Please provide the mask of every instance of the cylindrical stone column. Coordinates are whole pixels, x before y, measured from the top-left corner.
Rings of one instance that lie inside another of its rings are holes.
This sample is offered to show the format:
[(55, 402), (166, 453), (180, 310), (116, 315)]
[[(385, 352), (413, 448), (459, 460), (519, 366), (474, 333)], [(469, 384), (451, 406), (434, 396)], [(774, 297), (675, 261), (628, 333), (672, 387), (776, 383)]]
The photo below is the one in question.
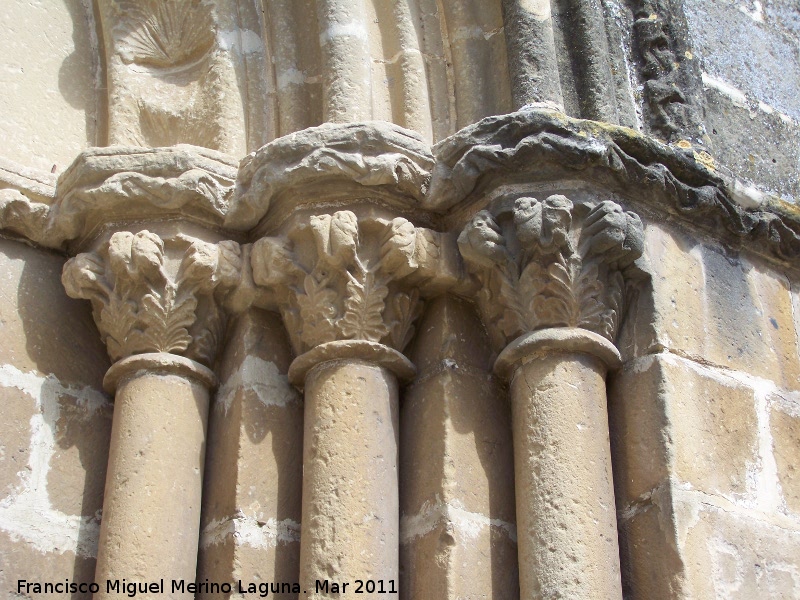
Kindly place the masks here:
[(605, 600), (622, 599), (605, 385), (606, 368), (620, 366), (620, 355), (613, 343), (623, 316), (630, 279), (639, 275), (634, 263), (644, 249), (641, 219), (610, 200), (577, 206), (566, 196), (554, 195), (541, 201), (531, 196), (496, 202), (491, 209), (479, 212), (463, 230), (457, 241), (466, 263), (484, 285), (477, 301), (492, 339), (501, 350), (495, 364), (496, 374), (510, 381), (515, 463), (516, 503), (521, 600), (601, 598)]
[(223, 336), (225, 320), (218, 300), (237, 284), (241, 267), (239, 246), (232, 242), (214, 244), (173, 232), (163, 237), (148, 230), (115, 232), (92, 251), (80, 254), (66, 262), (61, 279), (69, 296), (91, 300), (94, 318), (114, 364), (105, 375), (104, 388), (116, 396), (95, 579), (101, 587), (95, 598), (123, 598), (135, 592), (138, 598), (193, 598), (195, 594), (184, 587), (173, 592), (172, 579), (189, 584), (195, 582), (210, 389), (217, 385), (216, 375), (205, 365), (213, 365), (218, 341)]
[(171, 579), (191, 582), (195, 581), (207, 420), (210, 390), (216, 385), (216, 377), (207, 367), (187, 358), (164, 353), (133, 355), (116, 363), (109, 370), (103, 383), (108, 391), (116, 394), (95, 580), (101, 585), (97, 599), (124, 597), (122, 586), (119, 593), (110, 590), (105, 581), (125, 580), (140, 583), (165, 582), (163, 592), (136, 594), (143, 598), (194, 598), (192, 593), (172, 593)]
[(512, 98), (515, 110), (531, 104), (543, 104), (563, 111), (563, 102), (554, 37), (550, 0), (502, 0), (505, 34), (512, 85)]
[(369, 593), (397, 591), (399, 575), (398, 405), (398, 378), (407, 379), (413, 376), (414, 367), (401, 353), (378, 343), (363, 341), (336, 341), (323, 344), (297, 358), (289, 369), (291, 382), (305, 386), (304, 461), (300, 571), (301, 597), (311, 599), (327, 598), (358, 599)]
[(525, 335), (508, 346), (495, 363), (498, 373), (509, 378), (512, 407), (521, 599), (525, 600), (559, 598), (579, 600), (589, 598), (622, 599), (615, 505), (606, 404), (605, 378), (608, 366), (619, 365), (619, 354), (612, 344), (597, 334), (579, 328), (545, 329)]

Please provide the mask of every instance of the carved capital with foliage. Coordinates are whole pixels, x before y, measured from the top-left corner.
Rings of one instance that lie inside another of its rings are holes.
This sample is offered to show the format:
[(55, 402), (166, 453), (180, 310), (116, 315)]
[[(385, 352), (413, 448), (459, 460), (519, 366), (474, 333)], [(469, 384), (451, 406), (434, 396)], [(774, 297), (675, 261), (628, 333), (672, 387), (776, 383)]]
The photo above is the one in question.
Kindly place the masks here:
[(106, 344), (110, 358), (115, 361), (137, 354), (158, 352), (177, 354), (212, 367), (223, 332), (226, 319), (219, 302), (221, 294), (237, 285), (241, 270), (240, 246), (231, 240), (213, 244), (180, 236), (167, 242), (149, 230), (135, 233), (124, 231), (115, 233), (96, 251), (80, 254), (65, 264), (61, 278), (69, 296), (92, 301), (94, 319)]
[(350, 340), (378, 342), (401, 352), (413, 335), (413, 324), (422, 306), (414, 280), (425, 264), (436, 260), (440, 247), (435, 233), (415, 226), (406, 219), (358, 218), (352, 211), (340, 211), (312, 217), (294, 227), (285, 238), (263, 238), (254, 244), (252, 256), (254, 282), (274, 291), (295, 351), (298, 355), (327, 342)]
[(614, 343), (624, 311), (629, 276), (643, 249), (643, 229), (639, 217), (608, 200), (594, 205), (575, 205), (566, 196), (554, 195), (542, 201), (531, 197), (517, 198), (512, 207), (480, 211), (464, 229), (458, 239), (459, 248), (469, 269), (481, 282), (478, 303), (493, 343), (499, 351), (521, 335), (545, 328), (566, 327), (582, 328), (600, 335)]

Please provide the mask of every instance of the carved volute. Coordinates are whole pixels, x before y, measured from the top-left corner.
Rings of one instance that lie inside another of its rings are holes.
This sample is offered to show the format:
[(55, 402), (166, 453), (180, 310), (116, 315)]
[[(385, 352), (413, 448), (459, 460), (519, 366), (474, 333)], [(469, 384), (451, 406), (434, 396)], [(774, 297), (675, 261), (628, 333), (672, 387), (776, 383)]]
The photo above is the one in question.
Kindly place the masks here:
[(563, 195), (553, 195), (542, 201), (532, 197), (517, 198), (512, 206), (479, 212), (461, 233), (458, 244), (467, 265), (482, 283), (477, 300), (494, 345), (499, 351), (522, 334), (542, 329), (562, 327), (583, 328), (614, 342), (625, 309), (626, 275), (643, 250), (643, 230), (639, 217), (608, 200), (594, 205), (576, 205)]

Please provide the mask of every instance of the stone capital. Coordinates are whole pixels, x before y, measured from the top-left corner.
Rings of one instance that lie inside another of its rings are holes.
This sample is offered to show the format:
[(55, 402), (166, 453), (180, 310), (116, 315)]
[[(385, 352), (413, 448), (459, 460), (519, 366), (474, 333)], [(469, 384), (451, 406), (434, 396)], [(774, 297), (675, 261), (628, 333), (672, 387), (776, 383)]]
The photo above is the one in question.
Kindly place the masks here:
[(136, 233), (122, 231), (115, 233), (94, 251), (79, 254), (64, 265), (62, 281), (70, 297), (91, 300), (93, 315), (111, 359), (116, 362), (134, 355), (160, 353), (179, 355), (208, 367), (212, 366), (223, 334), (225, 316), (221, 306), (222, 295), (236, 285), (241, 269), (240, 247), (236, 242), (226, 241), (214, 244), (180, 235), (166, 240), (147, 230)]
[(415, 320), (422, 307), (418, 287), (421, 278), (429, 273), (441, 250), (439, 234), (414, 225), (404, 218), (357, 217), (354, 212), (345, 210), (326, 214), (309, 216), (295, 224), (284, 237), (269, 237), (258, 240), (253, 247), (251, 258), (255, 283), (269, 289), (282, 313), (295, 353), (301, 355), (323, 344), (347, 340), (380, 343), (400, 353), (413, 336)]
[(495, 348), (500, 351), (525, 334), (551, 328), (570, 328), (587, 331), (614, 344), (624, 312), (629, 276), (643, 249), (643, 230), (640, 218), (611, 201), (576, 205), (564, 195), (553, 195), (543, 200), (527, 196), (496, 203), (492, 209), (479, 212), (466, 226), (459, 237), (458, 244), (468, 268), (482, 284), (476, 299)]

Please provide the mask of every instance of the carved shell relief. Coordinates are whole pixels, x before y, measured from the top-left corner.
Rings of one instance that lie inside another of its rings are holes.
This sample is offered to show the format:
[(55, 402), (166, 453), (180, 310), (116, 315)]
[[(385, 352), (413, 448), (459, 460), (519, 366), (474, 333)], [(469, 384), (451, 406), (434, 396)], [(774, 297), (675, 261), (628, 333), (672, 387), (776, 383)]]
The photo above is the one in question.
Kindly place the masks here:
[(211, 6), (202, 0), (116, 0), (119, 20), (113, 29), (119, 54), (125, 63), (160, 69), (175, 68), (191, 64), (204, 57), (215, 44), (215, 25)]
[(351, 211), (340, 211), (329, 215), (315, 216), (289, 234), (288, 239), (265, 238), (256, 243), (253, 253), (258, 255), (257, 283), (274, 286), (279, 285), (285, 289), (288, 297), (281, 304), (281, 309), (295, 352), (299, 354), (325, 342), (350, 339), (380, 342), (402, 351), (413, 335), (413, 323), (422, 308), (417, 289), (401, 290), (398, 281), (414, 272), (417, 266), (417, 229), (406, 219), (359, 219)]
[(494, 345), (500, 349), (524, 333), (551, 327), (580, 327), (594, 332), (614, 342), (623, 312), (626, 289), (625, 273), (643, 251), (643, 234), (641, 220), (612, 201), (576, 206), (565, 196), (553, 195), (543, 201), (529, 197), (517, 198), (513, 209), (495, 214), (487, 209), (477, 214), (462, 232), (458, 240), (460, 250), (471, 271), (477, 275), (483, 285), (477, 298)]

